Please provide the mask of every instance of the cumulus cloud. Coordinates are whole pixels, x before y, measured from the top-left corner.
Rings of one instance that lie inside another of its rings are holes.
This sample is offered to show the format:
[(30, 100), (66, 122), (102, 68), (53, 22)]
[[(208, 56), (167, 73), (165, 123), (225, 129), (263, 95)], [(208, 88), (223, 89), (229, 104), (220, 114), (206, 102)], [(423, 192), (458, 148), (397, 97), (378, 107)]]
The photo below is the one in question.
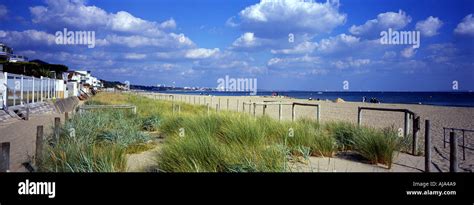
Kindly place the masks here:
[(318, 45), (318, 43), (314, 42), (305, 41), (296, 45), (296, 46), (292, 48), (275, 50), (273, 50), (272, 48), (271, 53), (276, 54), (297, 54), (312, 53), (314, 50)]
[(440, 29), (443, 24), (443, 23), (440, 19), (436, 17), (430, 16), (425, 20), (417, 22), (415, 28), (420, 31), (423, 36), (429, 37), (434, 36), (438, 34), (438, 29)]
[(353, 35), (361, 36), (369, 38), (378, 37), (381, 31), (391, 28), (394, 30), (403, 29), (407, 24), (411, 22), (411, 17), (407, 15), (404, 11), (400, 10), (397, 12), (390, 12), (382, 13), (378, 14), (376, 19), (372, 19), (367, 21), (362, 25), (356, 26), (357, 25), (352, 25), (349, 30)]
[(107, 24), (112, 30), (117, 31), (133, 31), (137, 29), (137, 28), (144, 29), (154, 29), (156, 25), (155, 26), (153, 22), (146, 21), (140, 18), (138, 18), (125, 11), (120, 11), (115, 14), (111, 14), (110, 17), (109, 22), (107, 22)]
[(324, 53), (331, 53), (345, 49), (347, 49), (355, 45), (360, 42), (360, 38), (350, 35), (344, 34), (340, 34), (334, 37), (330, 37), (326, 39), (322, 39), (319, 43), (317, 47), (317, 51)]
[(187, 58), (196, 59), (200, 59), (207, 58), (211, 57), (215, 55), (219, 52), (220, 49), (219, 48), (209, 49), (202, 48), (198, 48), (196, 49), (191, 49), (186, 52), (185, 57)]
[[(32, 16), (32, 21), (35, 23), (42, 23), (54, 26), (55, 25), (67, 25), (82, 28), (87, 28), (101, 26), (106, 25), (109, 18), (109, 14), (102, 9), (95, 6), (86, 6), (83, 1), (55, 0), (46, 0), (47, 6), (38, 6), (30, 7), (30, 12)], [(55, 22), (55, 24), (51, 23)]]
[(352, 68), (359, 68), (363, 66), (367, 65), (371, 63), (371, 60), (369, 59), (354, 59), (350, 57), (351, 58), (349, 58), (345, 60), (339, 60), (332, 63), (332, 65), (339, 69)]
[(457, 26), (454, 31), (456, 34), (465, 35), (474, 36), (474, 21), (473, 14), (470, 14), (463, 18), (463, 19)]
[(246, 8), (239, 13), (240, 19), (241, 20), (240, 25), (243, 30), (246, 31), (255, 33), (258, 37), (279, 37), (286, 36), (290, 33), (298, 34), (299, 33), (308, 33), (313, 34), (324, 33), (328, 33), (336, 27), (345, 23), (346, 19), (346, 14), (339, 13), (339, 0), (333, 0), (323, 3), (296, 0), (279, 0), (277, 1), (262, 1)]
[(18, 46), (20, 47), (25, 46), (29, 46), (40, 45), (47, 46), (55, 44), (55, 39), (57, 38), (53, 35), (45, 32), (32, 29), (28, 30), (22, 31), (4, 31), (0, 30), (0, 37), (1, 41), (9, 43), (10, 46)]
[(291, 67), (296, 68), (303, 68), (311, 67), (313, 66), (321, 63), (321, 59), (318, 57), (306, 55), (299, 57), (275, 58), (271, 58), (267, 63), (267, 67), (273, 68), (286, 69)]
[(247, 32), (243, 34), (232, 43), (231, 48), (231, 49), (236, 50), (243, 50), (247, 51), (254, 50), (261, 48), (265, 46), (269, 46), (272, 43), (271, 40), (261, 38), (257, 38), (254, 33), (248, 32)]
[(172, 18), (168, 20), (161, 23), (159, 27), (163, 29), (176, 29), (177, 24), (176, 23), (174, 19)]
[(68, 27), (80, 29), (104, 29), (108, 31), (124, 32), (143, 35), (151, 36), (155, 37), (169, 34), (164, 31), (167, 30), (176, 29), (176, 23), (173, 18), (160, 23), (159, 22), (149, 21), (143, 19), (135, 16), (125, 11), (119, 11), (116, 13), (110, 13), (98, 7), (94, 6), (85, 5), (85, 2), (80, 0), (46, 0), (46, 6), (38, 6), (30, 7), (30, 12), (32, 16), (32, 23), (43, 24), (56, 29), (63, 27)]

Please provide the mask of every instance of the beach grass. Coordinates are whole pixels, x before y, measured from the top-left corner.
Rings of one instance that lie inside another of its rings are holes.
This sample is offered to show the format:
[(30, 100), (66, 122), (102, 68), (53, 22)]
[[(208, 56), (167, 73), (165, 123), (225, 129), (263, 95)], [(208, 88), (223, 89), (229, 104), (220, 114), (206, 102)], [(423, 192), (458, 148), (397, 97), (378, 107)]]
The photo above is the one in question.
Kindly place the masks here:
[(129, 147), (136, 146), (142, 144), (150, 139), (149, 135), (142, 131), (142, 125), (140, 120), (131, 113), (124, 111), (92, 111), (75, 115), (62, 126), (61, 135), (58, 141), (53, 140), (53, 136), (49, 137), (42, 156), (39, 168), (43, 171), (66, 172), (115, 172), (126, 171), (126, 163), (125, 154), (131, 152)]
[[(156, 156), (158, 170), (164, 172), (284, 172), (289, 171), (287, 164), (292, 157), (303, 156), (333, 157), (337, 152), (349, 150), (355, 151), (372, 163), (392, 164), (394, 153), (400, 149), (400, 141), (393, 130), (362, 127), (346, 122), (335, 122), (320, 124), (310, 119), (300, 119), (296, 121), (279, 121), (266, 116), (254, 117), (248, 114), (229, 111), (207, 111), (208, 107), (153, 99), (132, 94), (100, 93), (86, 103), (91, 104), (131, 104), (137, 106), (137, 116), (125, 111), (89, 112), (76, 115), (64, 125), (63, 133), (67, 133), (72, 127), (75, 131), (75, 138), (66, 134), (53, 146), (47, 146), (42, 166), (45, 171), (101, 172), (116, 171), (125, 171), (126, 160), (125, 155), (152, 149), (154, 145), (145, 143), (150, 137), (149, 132), (158, 132), (166, 138), (162, 148)], [(180, 106), (180, 112), (173, 111), (172, 105)]]
[(373, 163), (379, 163), (387, 165), (390, 168), (392, 164), (394, 153), (401, 149), (400, 136), (399, 138), (395, 129), (391, 128), (384, 128), (382, 131), (371, 128), (364, 127), (364, 128), (359, 129), (357, 136), (354, 141), (354, 146), (357, 152)]

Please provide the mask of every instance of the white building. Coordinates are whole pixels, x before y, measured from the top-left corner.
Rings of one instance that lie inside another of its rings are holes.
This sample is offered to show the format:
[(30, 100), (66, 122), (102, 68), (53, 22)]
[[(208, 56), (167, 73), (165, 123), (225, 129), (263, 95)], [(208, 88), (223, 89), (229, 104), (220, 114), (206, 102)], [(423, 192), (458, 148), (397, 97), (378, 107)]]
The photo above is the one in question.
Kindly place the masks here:
[(77, 96), (82, 92), (90, 93), (92, 88), (93, 89), (102, 88), (103, 86), (102, 82), (96, 78), (97, 77), (92, 76), (90, 71), (69, 71), (67, 77), (68, 82), (67, 87), (70, 95)]
[(16, 55), (11, 55), (9, 59), (9, 62), (28, 62), (28, 58), (26, 56)]

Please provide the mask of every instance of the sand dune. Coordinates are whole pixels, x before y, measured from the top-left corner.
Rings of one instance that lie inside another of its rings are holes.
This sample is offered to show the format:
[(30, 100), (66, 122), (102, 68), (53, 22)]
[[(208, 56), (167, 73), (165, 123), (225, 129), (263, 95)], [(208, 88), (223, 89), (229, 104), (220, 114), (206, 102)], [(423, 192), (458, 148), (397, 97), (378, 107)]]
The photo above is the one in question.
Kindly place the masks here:
[[(474, 130), (474, 108), (421, 105), (403, 104), (374, 104), (358, 102), (341, 102), (337, 103), (329, 101), (313, 101), (302, 99), (281, 98), (277, 97), (249, 96), (214, 96), (188, 95), (181, 95), (173, 94), (175, 100), (192, 104), (210, 105), (213, 110), (220, 106), (222, 110), (230, 110), (242, 112), (243, 108), (243, 102), (252, 102), (275, 101), (286, 103), (298, 102), (303, 103), (320, 104), (320, 119), (322, 123), (332, 121), (344, 121), (357, 123), (358, 111), (358, 106), (369, 107), (387, 108), (408, 109), (421, 118), (421, 129), (418, 134), (418, 143), (420, 152), (424, 150), (424, 136), (425, 120), (430, 120), (431, 124), (431, 132), (433, 148), (432, 150), (433, 164), (432, 170), (445, 172), (449, 171), (449, 143), (445, 149), (443, 146), (443, 127), (450, 127)], [(363, 111), (362, 124), (380, 128), (392, 126), (396, 129), (403, 129), (404, 125), (404, 113), (399, 113), (376, 111)], [(458, 148), (458, 161), (462, 170), (473, 172), (474, 152), (466, 148), (466, 161), (462, 157), (462, 148)], [(317, 113), (315, 107), (295, 106), (296, 119), (303, 118), (309, 118), (316, 119)], [(273, 118), (278, 119), (279, 108), (278, 105), (269, 105), (266, 109), (265, 114)], [(292, 112), (291, 105), (282, 105), (282, 120), (291, 120)], [(169, 94), (145, 93), (141, 94), (158, 99), (172, 99)], [(465, 144), (474, 149), (474, 133), (466, 133)], [(258, 105), (255, 110), (255, 115), (262, 115), (264, 106)], [(246, 105), (245, 111), (253, 115), (253, 106)], [(459, 137), (458, 145), (462, 145), (462, 139)], [(449, 133), (447, 133), (447, 140), (449, 140)], [(458, 132), (458, 137), (462, 134)], [(412, 126), (410, 123), (410, 131)]]

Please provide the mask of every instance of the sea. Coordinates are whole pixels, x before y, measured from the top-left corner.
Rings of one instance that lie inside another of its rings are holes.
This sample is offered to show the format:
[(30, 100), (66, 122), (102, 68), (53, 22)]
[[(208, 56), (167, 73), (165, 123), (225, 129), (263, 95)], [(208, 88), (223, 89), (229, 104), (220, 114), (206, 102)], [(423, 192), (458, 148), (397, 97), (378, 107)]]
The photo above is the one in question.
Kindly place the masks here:
[[(362, 102), (364, 97), (366, 98), (366, 102), (373, 98), (377, 99), (381, 103), (412, 104), (418, 104), (442, 106), (469, 107), (474, 107), (474, 92), (466, 92), (462, 91), (456, 92), (386, 92), (376, 91), (368, 92), (332, 91), (260, 91), (255, 95), (260, 96), (271, 96), (272, 94), (276, 94), (293, 98), (318, 100), (333, 100), (340, 98), (345, 101), (358, 102)], [(160, 93), (181, 94), (203, 95), (224, 96), (249, 96), (251, 92), (240, 92), (218, 91), (192, 91), (186, 90), (182, 91), (172, 90), (167, 91), (160, 91)]]

